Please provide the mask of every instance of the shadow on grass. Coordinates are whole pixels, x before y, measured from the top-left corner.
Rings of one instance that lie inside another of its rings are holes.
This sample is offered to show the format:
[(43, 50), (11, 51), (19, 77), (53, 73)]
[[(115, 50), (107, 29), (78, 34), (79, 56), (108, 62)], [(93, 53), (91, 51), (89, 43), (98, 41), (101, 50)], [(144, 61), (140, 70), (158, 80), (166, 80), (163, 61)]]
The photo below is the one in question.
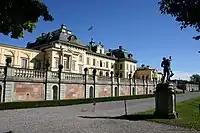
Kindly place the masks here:
[(101, 116), (103, 117), (99, 116), (100, 117), (96, 116), (98, 117), (88, 116), (78, 116), (82, 118), (95, 119), (118, 119), (125, 120), (134, 121), (138, 121), (152, 119), (163, 119), (163, 118), (156, 116), (155, 116), (152, 114), (135, 114), (133, 115), (126, 115), (114, 117), (105, 117)]

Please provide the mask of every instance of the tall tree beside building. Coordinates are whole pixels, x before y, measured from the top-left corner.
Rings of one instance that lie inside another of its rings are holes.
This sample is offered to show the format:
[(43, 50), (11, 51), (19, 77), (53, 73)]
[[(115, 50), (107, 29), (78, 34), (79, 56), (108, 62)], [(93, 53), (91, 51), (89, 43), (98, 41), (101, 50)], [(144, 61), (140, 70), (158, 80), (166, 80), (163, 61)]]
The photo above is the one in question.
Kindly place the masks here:
[(39, 0), (1, 0), (0, 5), (0, 33), (11, 36), (11, 38), (15, 38), (16, 39), (22, 37), (24, 37), (24, 31), (32, 32), (35, 28), (37, 23), (38, 22), (40, 17), (42, 17), (44, 21), (53, 21), (53, 17), (52, 16), (49, 12), (47, 7), (44, 3)]
[(190, 81), (197, 83), (200, 83), (200, 75), (199, 74), (195, 74), (190, 77)]
[[(176, 18), (175, 20), (180, 23), (180, 26), (181, 30), (185, 28), (190, 27), (194, 28), (197, 32), (200, 32), (200, 0), (161, 0), (159, 3), (161, 13), (164, 14), (171, 15), (171, 16)], [(193, 37), (194, 39), (198, 40), (200, 39), (200, 35)]]

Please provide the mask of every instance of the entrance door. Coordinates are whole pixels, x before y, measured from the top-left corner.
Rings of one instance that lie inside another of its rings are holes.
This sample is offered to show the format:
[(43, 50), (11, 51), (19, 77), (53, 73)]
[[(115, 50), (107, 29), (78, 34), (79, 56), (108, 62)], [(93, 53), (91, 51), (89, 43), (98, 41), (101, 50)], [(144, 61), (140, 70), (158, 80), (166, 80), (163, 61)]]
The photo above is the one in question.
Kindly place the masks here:
[(58, 88), (55, 84), (53, 87), (53, 100), (57, 100), (58, 98)]
[(135, 95), (135, 87), (132, 87), (132, 95)]

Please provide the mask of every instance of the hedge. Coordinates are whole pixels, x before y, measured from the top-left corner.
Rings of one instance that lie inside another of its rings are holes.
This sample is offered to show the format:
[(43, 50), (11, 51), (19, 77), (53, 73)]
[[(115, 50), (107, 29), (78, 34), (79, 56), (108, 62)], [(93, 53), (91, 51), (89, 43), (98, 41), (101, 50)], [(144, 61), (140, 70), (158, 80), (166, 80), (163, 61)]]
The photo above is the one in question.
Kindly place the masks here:
[[(35, 101), (28, 101), (10, 102), (0, 103), (0, 110), (17, 109), (33, 108), (46, 107), (62, 106), (66, 106), (80, 104), (84, 104), (93, 103), (95, 100), (95, 103), (102, 102), (118, 101), (123, 100), (129, 100), (138, 99), (149, 98), (154, 97), (154, 94), (149, 94), (147, 95), (140, 95), (126, 96), (108, 97), (92, 98), (75, 99), (61, 100), (53, 100)], [(177, 92), (177, 94), (183, 93), (181, 92)]]
[(93, 103), (95, 100), (95, 103), (102, 102), (116, 101), (125, 100), (140, 99), (154, 97), (154, 94), (150, 94), (148, 95), (140, 95), (126, 96), (108, 97), (94, 98), (78, 99), (60, 100), (54, 100), (36, 101), (28, 101), (10, 102), (0, 103), (0, 110), (16, 109), (31, 108), (47, 107), (60, 106), (66, 106), (80, 104), (84, 104)]

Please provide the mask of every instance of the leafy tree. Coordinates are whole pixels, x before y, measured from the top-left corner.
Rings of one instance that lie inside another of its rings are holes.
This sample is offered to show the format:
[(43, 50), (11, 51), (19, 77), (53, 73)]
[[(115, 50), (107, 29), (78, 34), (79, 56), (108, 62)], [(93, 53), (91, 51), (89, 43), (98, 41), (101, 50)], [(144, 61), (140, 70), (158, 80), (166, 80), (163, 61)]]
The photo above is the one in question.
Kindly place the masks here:
[[(171, 15), (171, 16), (176, 18), (176, 21), (180, 23), (180, 26), (181, 30), (185, 28), (190, 27), (194, 28), (197, 32), (200, 32), (200, 0), (162, 0), (159, 2), (160, 8), (160, 10), (162, 14), (166, 14)], [(200, 39), (200, 35), (193, 37), (195, 40), (199, 40)]]
[(38, 21), (40, 17), (43, 17), (43, 20), (46, 21), (53, 21), (53, 18), (49, 12), (47, 7), (44, 3), (39, 0), (1, 0), (0, 7), (0, 33), (4, 34), (5, 35), (10, 35), (12, 39), (13, 38), (18, 39), (16, 38), (24, 37), (24, 31), (32, 32), (35, 28)]
[(200, 81), (200, 75), (199, 74), (195, 74), (190, 77), (190, 81), (197, 83), (199, 83)]

